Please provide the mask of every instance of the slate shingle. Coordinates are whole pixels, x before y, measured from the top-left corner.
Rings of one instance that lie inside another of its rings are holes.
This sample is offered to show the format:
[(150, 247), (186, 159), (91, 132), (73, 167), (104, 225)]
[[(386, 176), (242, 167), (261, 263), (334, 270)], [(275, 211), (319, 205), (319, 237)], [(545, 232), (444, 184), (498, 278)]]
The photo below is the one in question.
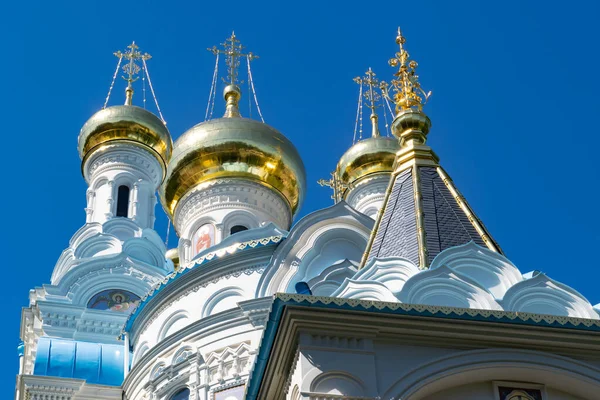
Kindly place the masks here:
[[(417, 171), (420, 175), (424, 224), (428, 254), (428, 266), (436, 255), (448, 248), (467, 243), (471, 240), (484, 247), (486, 245), (456, 201), (434, 167), (417, 167)], [(367, 258), (400, 256), (406, 258), (419, 266), (418, 249), (413, 181), (414, 167), (399, 174), (396, 178), (387, 202), (384, 206), (383, 214)]]

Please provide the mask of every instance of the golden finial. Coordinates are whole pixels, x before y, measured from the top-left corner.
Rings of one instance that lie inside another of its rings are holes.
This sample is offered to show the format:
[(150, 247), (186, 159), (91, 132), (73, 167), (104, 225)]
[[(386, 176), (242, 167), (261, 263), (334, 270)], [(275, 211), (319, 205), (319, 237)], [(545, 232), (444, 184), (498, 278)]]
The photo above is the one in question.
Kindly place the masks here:
[(372, 137), (379, 137), (380, 135), (378, 124), (378, 116), (376, 112), (377, 104), (381, 97), (373, 88), (378, 86), (379, 80), (375, 76), (375, 74), (370, 67), (366, 73), (364, 77), (358, 77), (354, 78), (354, 82), (360, 85), (368, 85), (368, 90), (364, 94), (364, 96), (367, 100), (367, 107), (371, 109), (371, 113), (370, 117), (372, 125)]
[(138, 60), (147, 60), (152, 57), (147, 53), (142, 54), (139, 49), (134, 40), (131, 45), (127, 46), (127, 49), (124, 53), (120, 51), (115, 52), (114, 55), (120, 59), (124, 58), (129, 61), (123, 66), (123, 72), (127, 75), (121, 77), (128, 82), (126, 90), (126, 96), (125, 105), (131, 105), (132, 103), (133, 90), (132, 83), (140, 78), (135, 76), (140, 72), (141, 68), (135, 61)]
[(251, 52), (245, 53), (241, 52), (245, 49), (232, 31), (232, 35), (220, 45), (224, 48), (220, 49), (216, 46), (206, 49), (217, 56), (223, 53), (226, 57), (226, 62), (228, 69), (228, 76), (227, 80), (222, 78), (225, 83), (228, 83), (224, 90), (224, 98), (226, 101), (226, 108), (225, 117), (241, 117), (238, 105), (241, 95), (241, 90), (238, 85), (244, 83), (243, 81), (238, 81), (238, 70), (240, 63), (240, 59), (245, 57), (249, 62), (259, 57)]
[[(403, 46), (406, 40), (402, 34), (399, 27), (396, 42), (399, 46), (399, 52), (396, 53), (394, 58), (389, 60), (389, 65), (393, 67), (398, 67), (398, 71), (394, 75), (396, 78), (390, 81), (395, 91), (393, 99), (396, 105), (396, 111), (414, 109), (421, 111), (423, 106), (427, 101), (432, 92), (425, 92), (421, 87), (416, 74), (417, 62), (411, 59), (408, 53)], [(386, 83), (381, 86), (385, 96), (389, 97)]]

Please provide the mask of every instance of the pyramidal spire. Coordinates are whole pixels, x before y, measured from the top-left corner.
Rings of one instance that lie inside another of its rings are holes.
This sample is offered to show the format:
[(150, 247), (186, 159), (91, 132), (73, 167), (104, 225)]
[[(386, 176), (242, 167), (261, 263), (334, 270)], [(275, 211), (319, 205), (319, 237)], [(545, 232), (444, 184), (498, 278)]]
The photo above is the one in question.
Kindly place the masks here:
[(401, 257), (409, 259), (422, 269), (428, 269), (434, 257), (445, 249), (472, 241), (493, 251), (502, 252), (439, 163), (439, 158), (425, 142), (431, 126), (431, 121), (422, 111), (431, 94), (422, 89), (416, 72), (418, 65), (409, 55), (404, 46), (406, 40), (399, 29), (396, 40), (399, 50), (388, 64), (397, 69), (390, 83), (381, 84), (383, 95), (396, 104), (396, 115), (392, 123), (392, 133), (399, 139), (401, 147), (396, 156), (394, 169), (382, 208), (378, 215), (361, 263), (361, 268), (370, 258)]

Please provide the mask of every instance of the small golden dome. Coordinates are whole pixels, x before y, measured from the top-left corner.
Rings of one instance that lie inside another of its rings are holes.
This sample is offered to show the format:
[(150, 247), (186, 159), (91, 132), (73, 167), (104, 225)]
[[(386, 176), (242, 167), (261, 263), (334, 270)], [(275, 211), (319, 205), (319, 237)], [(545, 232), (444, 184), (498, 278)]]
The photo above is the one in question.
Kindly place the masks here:
[(337, 173), (342, 183), (349, 185), (353, 185), (359, 180), (367, 176), (378, 173), (391, 173), (393, 170), (393, 166), (397, 151), (401, 148), (398, 139), (387, 137), (372, 137), (357, 142), (349, 149), (344, 154), (340, 159), (337, 166)]
[(304, 165), (294, 145), (282, 134), (270, 126), (255, 120), (238, 117), (226, 117), (203, 122), (193, 127), (176, 140), (172, 156), (168, 166), (166, 178), (161, 187), (160, 197), (164, 208), (169, 215), (173, 216), (179, 201), (190, 190), (199, 184), (215, 179), (224, 178), (247, 178), (261, 183), (278, 191), (288, 203), (293, 213), (297, 211), (302, 203), (306, 185)]
[(177, 248), (173, 248), (166, 251), (165, 258), (172, 261), (176, 270), (178, 269), (180, 261), (178, 249)]
[(84, 162), (87, 156), (106, 143), (117, 141), (125, 141), (143, 146), (150, 149), (166, 170), (166, 166), (170, 158), (173, 146), (170, 134), (163, 122), (151, 112), (135, 106), (127, 105), (120, 105), (103, 109), (92, 116), (82, 127), (78, 140), (78, 147), (80, 156)]

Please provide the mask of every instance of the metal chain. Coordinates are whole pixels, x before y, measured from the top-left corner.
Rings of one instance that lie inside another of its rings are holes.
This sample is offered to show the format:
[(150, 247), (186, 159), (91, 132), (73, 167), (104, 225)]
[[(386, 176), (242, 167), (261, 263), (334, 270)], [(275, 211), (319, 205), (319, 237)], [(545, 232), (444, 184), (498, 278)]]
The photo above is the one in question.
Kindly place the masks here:
[(257, 110), (262, 122), (264, 123), (264, 119), (262, 114), (258, 103), (252, 75), (250, 65), (250, 57), (246, 57), (248, 68), (248, 78), (251, 85), (253, 97), (257, 108)]
[(359, 117), (360, 107), (362, 100), (362, 83), (360, 86), (359, 92), (359, 96), (357, 106), (357, 110), (355, 123), (353, 139), (353, 145), (356, 141), (356, 136), (358, 125)]
[[(209, 109), (210, 111), (210, 116), (212, 119), (212, 115), (214, 107), (214, 103), (215, 89), (218, 71), (219, 54), (217, 52), (216, 57), (215, 67), (214, 69), (210, 92), (205, 115), (205, 121), (209, 119)], [(211, 100), (212, 102), (212, 106), (213, 108), (211, 110)]]
[(103, 108), (104, 110), (107, 106), (112, 90), (113, 89), (116, 78), (117, 75), (121, 64), (122, 58), (123, 57), (119, 57), (119, 58), (116, 69), (115, 70), (109, 90), (103, 106)]
[(171, 222), (169, 218), (168, 221), (167, 231), (166, 235), (165, 246), (168, 250), (168, 246), (170, 233)]
[(153, 87), (150, 77), (145, 58), (142, 58), (143, 66), (144, 66), (144, 70), (148, 79), (148, 83), (152, 94), (160, 117), (163, 123), (166, 125), (166, 122), (163, 116), (158, 103)]

